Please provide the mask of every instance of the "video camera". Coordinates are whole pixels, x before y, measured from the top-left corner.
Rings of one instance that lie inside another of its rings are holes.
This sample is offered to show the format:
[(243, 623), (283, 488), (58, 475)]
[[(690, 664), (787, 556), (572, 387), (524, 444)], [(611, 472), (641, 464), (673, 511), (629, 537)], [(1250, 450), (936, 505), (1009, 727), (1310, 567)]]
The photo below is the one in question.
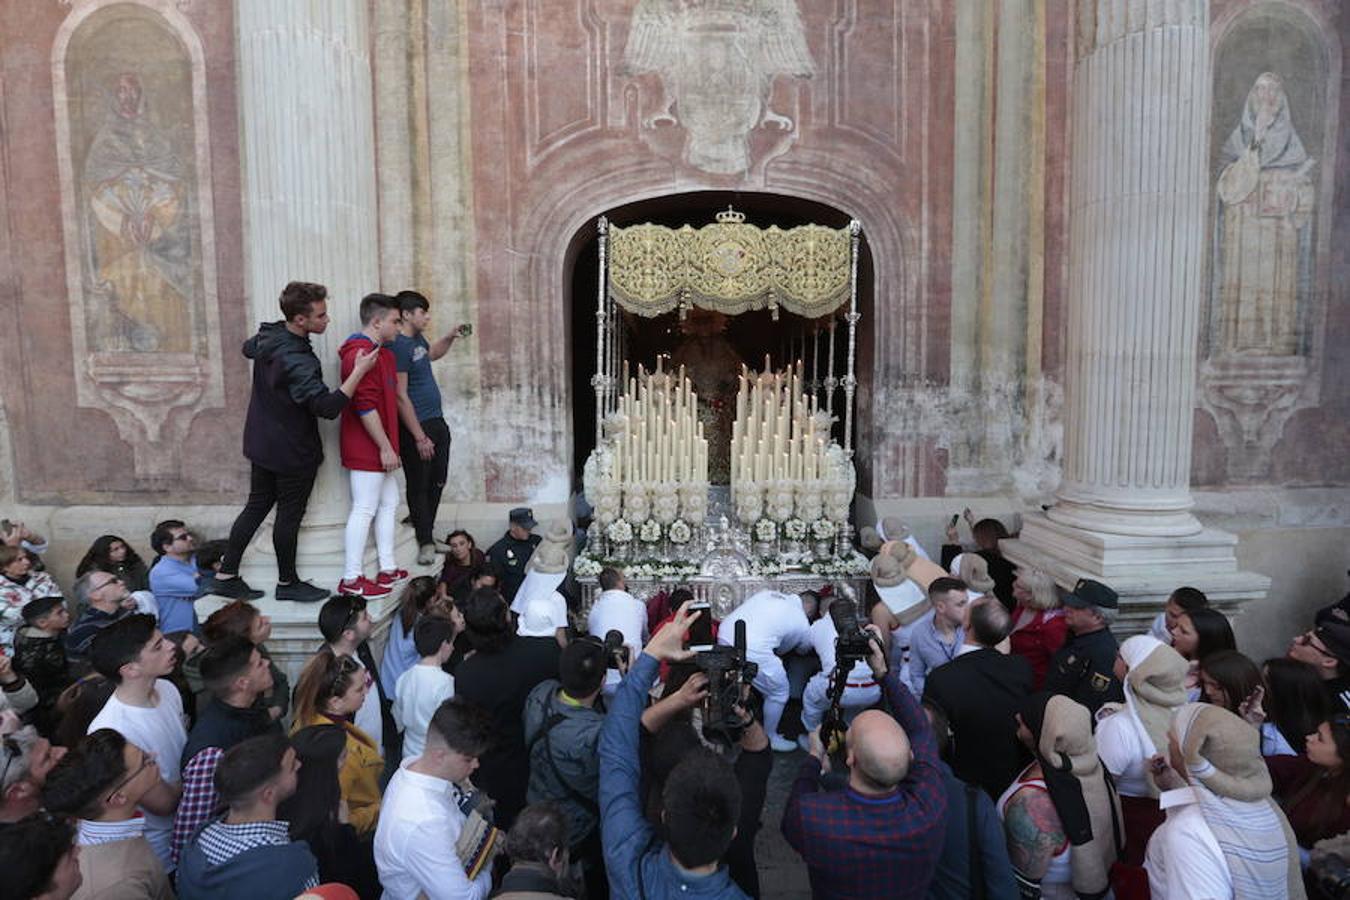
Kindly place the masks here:
[(625, 642), (623, 633), (616, 629), (610, 629), (605, 635), (603, 644), (605, 650), (608, 668), (626, 672), (630, 661), (630, 650)]
[(837, 669), (849, 670), (855, 662), (868, 659), (874, 639), (862, 628), (858, 616), (856, 602), (850, 598), (841, 596), (834, 599), (829, 608), (829, 615), (834, 625), (837, 634), (835, 647)]
[(857, 663), (868, 658), (878, 639), (863, 630), (859, 620), (856, 601), (851, 597), (839, 596), (830, 604), (829, 613), (837, 634), (835, 645), (835, 668), (830, 674), (827, 692), (828, 708), (822, 720), (820, 735), (822, 743), (827, 752), (837, 755), (842, 749), (845, 726), (841, 702), (850, 672)]
[(737, 705), (744, 706), (742, 699), (743, 687), (750, 685), (758, 671), (758, 665), (747, 659), (745, 621), (736, 621), (734, 646), (719, 644), (698, 652), (694, 658), (695, 665), (707, 678), (707, 695), (703, 701), (702, 716), (704, 738), (730, 745), (738, 743), (747, 725), (735, 709)]

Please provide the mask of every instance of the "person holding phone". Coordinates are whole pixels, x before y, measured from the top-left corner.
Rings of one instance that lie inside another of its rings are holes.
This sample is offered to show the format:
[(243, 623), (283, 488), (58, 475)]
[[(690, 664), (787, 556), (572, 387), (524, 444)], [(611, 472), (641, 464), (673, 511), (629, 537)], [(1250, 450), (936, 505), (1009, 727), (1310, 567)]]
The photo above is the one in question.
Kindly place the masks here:
[(430, 325), (429, 301), (422, 293), (406, 289), (396, 295), (402, 315), (400, 332), (390, 346), (396, 363), (400, 436), (399, 448), (406, 479), (406, 492), (409, 514), (419, 546), (418, 563), (425, 566), (434, 563), (437, 554), (448, 552), (449, 546), (434, 539), (435, 518), (447, 477), (451, 435), (443, 416), (442, 397), (430, 364), (446, 355), (457, 338), (473, 333), (469, 323), (457, 325), (431, 344), (423, 334)]

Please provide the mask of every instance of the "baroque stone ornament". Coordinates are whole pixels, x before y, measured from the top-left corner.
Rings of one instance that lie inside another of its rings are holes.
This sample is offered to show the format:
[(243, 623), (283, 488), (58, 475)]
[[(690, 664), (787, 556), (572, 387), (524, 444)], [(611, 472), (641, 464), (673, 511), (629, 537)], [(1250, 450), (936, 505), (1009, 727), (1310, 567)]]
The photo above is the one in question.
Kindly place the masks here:
[(642, 121), (644, 132), (664, 126), (681, 126), (687, 131), (681, 160), (699, 170), (731, 176), (746, 172), (752, 166), (748, 135), (762, 125), (790, 136), (796, 125), (791, 117), (774, 112), (770, 104), (774, 82), (780, 74), (807, 79), (816, 74), (796, 0), (638, 0), (624, 55), (624, 68), (632, 74), (655, 73), (660, 79), (664, 94), (660, 111)]

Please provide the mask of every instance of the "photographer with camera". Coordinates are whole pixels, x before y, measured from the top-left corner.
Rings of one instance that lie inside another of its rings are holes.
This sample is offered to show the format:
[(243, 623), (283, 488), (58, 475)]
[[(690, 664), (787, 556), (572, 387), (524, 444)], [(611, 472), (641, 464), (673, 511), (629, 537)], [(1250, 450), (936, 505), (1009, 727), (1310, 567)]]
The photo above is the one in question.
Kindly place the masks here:
[(814, 594), (802, 596), (765, 589), (754, 593), (723, 620), (718, 632), (718, 642), (723, 645), (730, 645), (735, 641), (736, 622), (745, 622), (746, 655), (759, 667), (752, 683), (764, 698), (763, 725), (775, 752), (793, 752), (798, 745), (777, 732), (789, 695), (789, 684), (786, 669), (779, 654), (808, 651), (810, 647), (810, 625), (817, 612)]
[(881, 695), (881, 687), (875, 678), (867, 661), (870, 650), (868, 633), (861, 630), (855, 601), (851, 598), (836, 595), (829, 602), (823, 615), (809, 627), (809, 640), (820, 661), (821, 671), (810, 678), (803, 693), (802, 724), (807, 733), (798, 738), (799, 745), (809, 752), (809, 733), (819, 729), (832, 705), (831, 688), (836, 677), (836, 668), (841, 665), (845, 667), (843, 690), (838, 699), (840, 717), (847, 717), (850, 713), (876, 705)]
[(600, 815), (605, 862), (613, 897), (664, 900), (682, 895), (743, 900), (748, 896), (734, 884), (721, 860), (734, 838), (741, 812), (741, 792), (730, 764), (713, 752), (699, 749), (684, 756), (668, 775), (661, 795), (665, 842), (658, 839), (656, 830), (644, 817), (640, 786), (642, 775), (639, 759), (640, 722), (647, 694), (658, 675), (660, 662), (692, 658), (694, 652), (683, 648), (683, 638), (691, 623), (707, 613), (690, 610), (686, 602), (671, 621), (660, 629), (638, 656), (614, 696), (600, 737)]
[(845, 737), (848, 786), (841, 790), (823, 791), (820, 778), (829, 765), (826, 751), (813, 734), (811, 755), (805, 760), (790, 794), (782, 823), (783, 835), (807, 863), (814, 897), (924, 898), (932, 880), (945, 838), (946, 797), (932, 726), (919, 704), (888, 665), (880, 628), (870, 624), (866, 630), (874, 636), (867, 661), (889, 704), (892, 714), (867, 709), (854, 720)]
[[(619, 632), (629, 659), (636, 656), (647, 637), (647, 613), (645, 605), (628, 591), (623, 573), (616, 568), (606, 568), (597, 576), (601, 592), (594, 601), (588, 614), (587, 629), (589, 634), (606, 639), (610, 632)], [(618, 668), (611, 668), (606, 677), (604, 688), (606, 696), (613, 695), (623, 674)]]

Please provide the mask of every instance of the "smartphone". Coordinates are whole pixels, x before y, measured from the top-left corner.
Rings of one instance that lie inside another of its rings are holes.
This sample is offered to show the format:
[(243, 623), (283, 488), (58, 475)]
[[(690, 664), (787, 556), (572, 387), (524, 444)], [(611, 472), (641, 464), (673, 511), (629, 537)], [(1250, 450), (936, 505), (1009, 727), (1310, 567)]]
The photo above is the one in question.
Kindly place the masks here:
[(709, 601), (693, 601), (689, 607), (690, 612), (701, 611), (702, 615), (690, 625), (685, 644), (686, 649), (697, 651), (711, 650), (713, 646), (711, 609)]
[(464, 323), (459, 326), (457, 333), (461, 337), (465, 337), (470, 336), (473, 332), (473, 327), (471, 323)]
[(952, 528), (956, 526), (959, 520), (960, 516), (959, 514), (953, 514), (949, 522), (948, 528)]

